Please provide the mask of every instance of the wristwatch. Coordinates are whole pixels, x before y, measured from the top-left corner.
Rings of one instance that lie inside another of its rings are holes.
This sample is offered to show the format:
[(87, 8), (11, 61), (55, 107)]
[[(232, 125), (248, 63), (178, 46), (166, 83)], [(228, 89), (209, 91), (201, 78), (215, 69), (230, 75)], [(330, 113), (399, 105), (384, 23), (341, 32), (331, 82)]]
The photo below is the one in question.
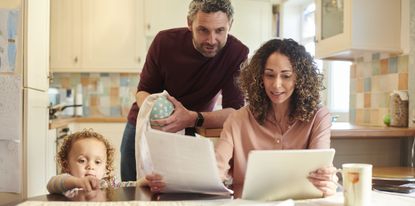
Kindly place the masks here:
[(203, 125), (204, 119), (203, 115), (199, 112), (197, 112), (197, 117), (195, 122), (195, 126), (193, 127), (201, 127)]

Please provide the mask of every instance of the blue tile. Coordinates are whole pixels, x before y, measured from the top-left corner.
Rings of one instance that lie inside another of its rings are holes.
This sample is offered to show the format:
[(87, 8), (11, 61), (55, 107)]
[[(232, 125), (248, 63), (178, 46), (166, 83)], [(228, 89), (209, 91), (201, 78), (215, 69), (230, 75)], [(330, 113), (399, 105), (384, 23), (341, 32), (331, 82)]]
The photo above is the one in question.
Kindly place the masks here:
[(398, 69), (398, 58), (396, 57), (391, 57), (389, 60), (389, 73), (397, 73)]
[(90, 116), (90, 108), (87, 106), (83, 106), (83, 116)]
[(110, 114), (111, 117), (117, 117), (121, 116), (121, 110), (119, 106), (115, 107), (111, 107)]
[(129, 78), (127, 77), (121, 77), (120, 80), (120, 86), (123, 87), (128, 87), (129, 82)]
[(371, 78), (369, 77), (370, 78), (365, 78), (364, 81), (364, 92), (370, 92), (371, 90)]

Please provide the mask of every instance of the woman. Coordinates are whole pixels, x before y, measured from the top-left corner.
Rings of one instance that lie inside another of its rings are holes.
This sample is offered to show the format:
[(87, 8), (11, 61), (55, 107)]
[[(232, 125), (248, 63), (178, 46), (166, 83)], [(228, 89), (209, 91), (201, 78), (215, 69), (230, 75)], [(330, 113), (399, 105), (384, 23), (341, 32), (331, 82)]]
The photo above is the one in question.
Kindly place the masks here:
[[(240, 79), (240, 86), (247, 100), (248, 105), (231, 114), (225, 122), (220, 138), (216, 145), (216, 156), (221, 177), (225, 182), (233, 177), (233, 184), (242, 184), (244, 179), (248, 154), (252, 150), (295, 149), (321, 149), (330, 147), (330, 135), (331, 119), (328, 109), (320, 105), (320, 96), (319, 92), (322, 88), (322, 76), (319, 72), (310, 54), (306, 52), (305, 48), (293, 40), (289, 39), (273, 39), (262, 45), (242, 71)], [(336, 167), (325, 167), (310, 173), (309, 180), (326, 196), (334, 194), (336, 190), (337, 176), (335, 175)], [(161, 176), (154, 174), (146, 177), (153, 192), (162, 191), (164, 184)]]
[[(219, 168), (222, 179), (229, 179), (229, 174), (233, 179), (233, 184), (242, 184), (244, 179), (248, 154), (252, 150), (310, 149), (317, 149), (330, 148), (330, 135), (331, 119), (328, 109), (320, 105), (320, 92), (323, 88), (322, 82), (323, 78), (311, 56), (303, 47), (293, 40), (289, 39), (274, 39), (267, 42), (260, 48), (241, 72), (240, 86), (249, 104), (235, 112), (225, 121), (221, 136), (216, 146), (216, 154)], [(335, 167), (329, 167), (320, 169), (310, 174), (309, 179), (325, 196), (334, 194), (337, 188), (336, 184)]]

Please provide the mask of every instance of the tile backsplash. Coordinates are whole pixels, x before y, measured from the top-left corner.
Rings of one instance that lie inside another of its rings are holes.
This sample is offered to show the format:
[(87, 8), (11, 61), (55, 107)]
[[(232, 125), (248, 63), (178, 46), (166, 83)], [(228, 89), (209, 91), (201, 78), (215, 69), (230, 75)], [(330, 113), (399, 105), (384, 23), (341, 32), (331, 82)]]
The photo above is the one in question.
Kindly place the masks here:
[(81, 101), (83, 105), (82, 116), (93, 117), (126, 117), (132, 104), (135, 100), (135, 94), (139, 79), (139, 74), (135, 73), (54, 73), (52, 82), (50, 83), (50, 87), (54, 87), (60, 89), (71, 89), (76, 94), (83, 94), (81, 95), (74, 95), (75, 97), (80, 98), (77, 102)]
[(355, 124), (359, 125), (380, 126), (384, 126), (383, 117), (390, 112), (389, 109), (390, 93), (394, 91), (408, 91), (408, 62), (409, 56), (407, 55), (388, 57), (382, 58), (379, 53), (375, 53), (368, 58), (358, 58), (351, 67), (350, 96), (350, 121)]

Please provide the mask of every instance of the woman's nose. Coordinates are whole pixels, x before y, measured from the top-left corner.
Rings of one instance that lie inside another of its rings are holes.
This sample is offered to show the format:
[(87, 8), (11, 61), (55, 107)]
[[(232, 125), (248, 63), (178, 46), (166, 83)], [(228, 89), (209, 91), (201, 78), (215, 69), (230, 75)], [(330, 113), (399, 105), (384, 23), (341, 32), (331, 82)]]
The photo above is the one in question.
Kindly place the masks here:
[(278, 77), (276, 78), (275, 78), (273, 87), (274, 86), (276, 88), (280, 88), (282, 84), (281, 78), (279, 77)]

